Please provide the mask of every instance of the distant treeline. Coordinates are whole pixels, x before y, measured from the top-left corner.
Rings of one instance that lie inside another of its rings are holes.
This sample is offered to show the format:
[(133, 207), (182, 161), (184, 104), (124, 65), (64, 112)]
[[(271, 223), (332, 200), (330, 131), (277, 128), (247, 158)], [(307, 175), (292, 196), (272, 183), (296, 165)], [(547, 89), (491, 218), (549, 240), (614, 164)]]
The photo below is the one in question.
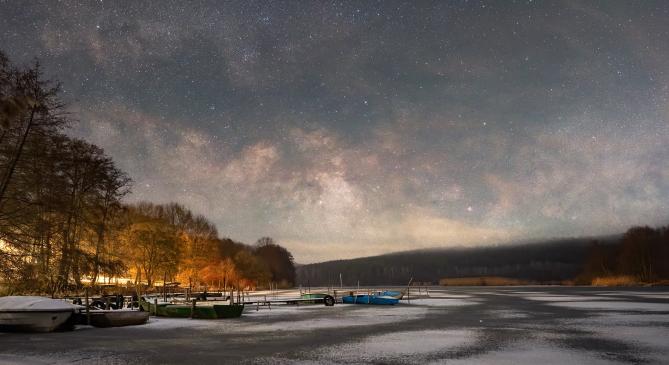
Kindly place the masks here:
[[(591, 239), (565, 239), (521, 244), (468, 248), (458, 248), (412, 251), (348, 260), (334, 261), (300, 266), (297, 268), (298, 282), (302, 285), (339, 285), (339, 273), (344, 285), (357, 285), (358, 281), (363, 285), (396, 285), (407, 284), (412, 277), (417, 282), (438, 284), (442, 278), (483, 277), (504, 277), (539, 283), (557, 283), (574, 278), (582, 272), (584, 260), (588, 252)], [(599, 240), (604, 244), (612, 239)]]
[(640, 283), (665, 282), (669, 280), (669, 226), (655, 229), (647, 227), (634, 227), (628, 230), (622, 237), (613, 244), (607, 244), (597, 241), (591, 243), (585, 262), (583, 271), (577, 279), (577, 283), (586, 284), (605, 285), (609, 284), (622, 285)]
[(131, 277), (135, 283), (143, 282), (152, 285), (158, 280), (179, 281), (182, 285), (265, 286), (272, 282), (288, 286), (294, 284), (295, 276), (292, 254), (269, 238), (262, 238), (252, 247), (219, 236), (214, 226), (205, 217), (194, 214), (179, 204), (156, 205), (149, 203), (126, 205), (121, 201), (130, 191), (131, 180), (101, 148), (82, 140), (69, 137), (62, 132), (71, 120), (58, 96), (60, 89), (57, 83), (44, 79), (38, 63), (26, 69), (15, 67), (0, 51), (0, 289), (13, 292), (45, 292), (53, 294), (79, 288), (86, 279), (94, 283), (101, 277)]
[[(669, 228), (634, 227), (623, 235), (599, 238), (568, 239), (489, 247), (412, 251), (365, 258), (318, 263), (297, 267), (298, 281), (301, 285), (339, 285), (340, 273), (344, 285), (404, 285), (412, 278), (417, 282), (438, 284), (444, 278), (507, 278), (526, 283), (555, 284), (570, 282), (581, 284), (633, 284), (657, 282), (669, 279)], [(483, 280), (476, 279), (470, 282), (476, 283)]]

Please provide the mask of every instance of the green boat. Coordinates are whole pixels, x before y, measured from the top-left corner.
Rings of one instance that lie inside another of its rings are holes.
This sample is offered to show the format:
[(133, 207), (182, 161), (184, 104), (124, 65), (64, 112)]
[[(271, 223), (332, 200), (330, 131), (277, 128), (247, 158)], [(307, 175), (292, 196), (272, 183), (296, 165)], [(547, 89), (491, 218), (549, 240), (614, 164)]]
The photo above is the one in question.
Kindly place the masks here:
[(217, 318), (236, 318), (241, 317), (244, 309), (244, 304), (238, 304), (222, 305), (214, 304), (213, 307), (214, 311), (216, 312)]
[[(179, 318), (189, 318), (191, 315), (191, 305), (171, 304), (164, 307), (164, 316), (168, 317)], [(193, 311), (193, 318), (204, 319), (218, 319), (216, 312), (213, 307), (209, 306), (196, 306), (192, 309)], [(160, 310), (159, 313), (160, 316)]]
[(142, 299), (140, 303), (143, 310), (148, 312), (157, 316), (176, 318), (191, 318), (191, 310), (193, 310), (193, 318), (204, 319), (233, 318), (240, 317), (245, 306), (236, 304), (232, 305), (197, 305), (192, 309), (190, 304), (174, 304), (162, 302), (156, 304), (148, 302)]
[(148, 312), (152, 315), (159, 315), (159, 313), (163, 313), (164, 311), (164, 307), (168, 305), (170, 305), (170, 303), (164, 302), (159, 302), (156, 304), (152, 303), (148, 301), (143, 298), (139, 299), (140, 310)]

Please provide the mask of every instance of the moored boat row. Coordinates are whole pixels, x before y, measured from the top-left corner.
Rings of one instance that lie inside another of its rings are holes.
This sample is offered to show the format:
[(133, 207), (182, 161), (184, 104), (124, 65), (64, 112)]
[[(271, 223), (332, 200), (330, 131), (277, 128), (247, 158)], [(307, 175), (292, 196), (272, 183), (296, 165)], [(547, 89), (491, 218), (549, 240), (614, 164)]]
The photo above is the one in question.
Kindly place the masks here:
[(145, 324), (148, 320), (148, 313), (135, 310), (128, 310), (124, 309), (114, 310), (87, 309), (83, 306), (73, 304), (64, 300), (33, 296), (7, 296), (0, 298), (0, 331), (9, 332), (46, 332), (72, 330), (76, 324), (89, 324), (96, 327), (116, 327)]
[[(146, 324), (150, 315), (161, 317), (207, 319), (240, 318), (247, 303), (259, 310), (260, 306), (269, 306), (282, 303), (289, 305), (312, 304), (324, 304), (332, 307), (337, 301), (347, 304), (396, 305), (405, 293), (398, 291), (386, 291), (368, 292), (363, 293), (350, 291), (347, 295), (337, 298), (337, 291), (334, 291), (333, 296), (326, 292), (308, 293), (300, 293), (300, 298), (276, 298), (268, 300), (266, 296), (261, 300), (238, 298), (236, 303), (232, 296), (225, 300), (207, 300), (206, 296), (189, 302), (172, 296), (170, 301), (158, 300), (158, 297), (134, 297), (125, 310), (123, 301), (114, 305), (108, 298), (96, 299), (88, 307), (81, 305), (81, 299), (75, 299), (75, 304), (62, 299), (55, 299), (33, 296), (14, 296), (0, 297), (0, 331), (48, 332), (74, 329), (75, 324), (86, 324), (98, 327), (117, 327)], [(165, 294), (163, 299), (170, 298)]]

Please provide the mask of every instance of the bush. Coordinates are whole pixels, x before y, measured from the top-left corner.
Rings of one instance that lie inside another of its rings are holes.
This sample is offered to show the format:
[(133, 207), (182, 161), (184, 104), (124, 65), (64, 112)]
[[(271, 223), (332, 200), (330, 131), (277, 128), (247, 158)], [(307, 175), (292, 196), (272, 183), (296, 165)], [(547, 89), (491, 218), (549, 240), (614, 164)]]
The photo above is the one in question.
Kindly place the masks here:
[(641, 284), (635, 277), (627, 275), (618, 275), (616, 276), (596, 277), (592, 280), (591, 285), (596, 286), (633, 286)]

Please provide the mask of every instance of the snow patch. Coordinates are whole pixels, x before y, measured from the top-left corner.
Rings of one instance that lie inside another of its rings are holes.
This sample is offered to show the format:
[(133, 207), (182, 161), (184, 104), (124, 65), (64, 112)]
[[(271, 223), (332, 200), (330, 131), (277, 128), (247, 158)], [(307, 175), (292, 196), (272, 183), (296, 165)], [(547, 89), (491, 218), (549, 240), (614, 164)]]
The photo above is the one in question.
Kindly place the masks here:
[(609, 298), (605, 298), (597, 296), (579, 296), (557, 295), (543, 295), (539, 296), (525, 296), (521, 297), (528, 300), (553, 302), (574, 301), (581, 301), (602, 300), (611, 299)]
[(493, 316), (491, 317), (505, 319), (524, 318), (528, 318), (529, 314), (525, 312), (510, 310), (491, 310), (487, 312)]
[(487, 352), (481, 355), (462, 359), (456, 359), (440, 360), (429, 363), (432, 364), (454, 364), (458, 365), (479, 364), (513, 365), (524, 364), (535, 364), (550, 365), (554, 364), (567, 365), (573, 364), (578, 365), (582, 364), (597, 365), (623, 364), (622, 363), (600, 358), (592, 354), (586, 352), (572, 351), (562, 348), (555, 348), (543, 343), (533, 343), (522, 346), (512, 346), (499, 351), (495, 351)]
[(627, 297), (631, 296), (640, 298), (645, 299), (658, 299), (669, 300), (669, 293), (652, 293), (632, 292), (627, 292), (623, 293), (617, 293), (607, 294), (611, 296), (623, 297)]
[(478, 302), (470, 300), (460, 299), (429, 298), (423, 298), (419, 299), (413, 299), (408, 302), (403, 301), (401, 305), (409, 305), (413, 306), (416, 305), (434, 307), (448, 307), (469, 305), (478, 304)]
[(666, 311), (669, 312), (669, 303), (654, 303), (640, 302), (618, 301), (591, 301), (589, 302), (585, 301), (583, 302), (563, 302), (549, 303), (549, 305), (575, 309), (594, 310), (630, 311), (657, 311), (662, 312)]
[(447, 299), (460, 298), (462, 299), (467, 298), (471, 298), (471, 295), (454, 294), (440, 293), (436, 294), (434, 293), (430, 293), (428, 297), (431, 298), (442, 298)]
[(372, 361), (394, 360), (405, 362), (413, 357), (426, 354), (455, 349), (476, 342), (478, 332), (469, 330), (425, 330), (423, 331), (405, 331), (367, 337), (360, 342), (350, 343), (320, 350), (316, 354), (319, 360), (334, 361), (341, 363), (349, 362), (360, 363)]

